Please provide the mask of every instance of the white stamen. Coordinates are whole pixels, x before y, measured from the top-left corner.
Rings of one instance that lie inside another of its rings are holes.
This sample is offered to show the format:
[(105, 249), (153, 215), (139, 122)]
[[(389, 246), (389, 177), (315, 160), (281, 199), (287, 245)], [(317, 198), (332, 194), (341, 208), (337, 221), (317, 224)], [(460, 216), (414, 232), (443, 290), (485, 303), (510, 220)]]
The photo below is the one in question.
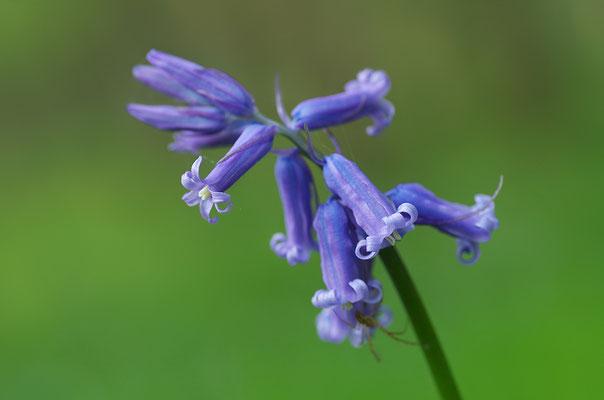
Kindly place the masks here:
[(202, 200), (206, 200), (207, 198), (211, 197), (211, 194), (208, 186), (206, 185), (199, 191), (198, 195)]

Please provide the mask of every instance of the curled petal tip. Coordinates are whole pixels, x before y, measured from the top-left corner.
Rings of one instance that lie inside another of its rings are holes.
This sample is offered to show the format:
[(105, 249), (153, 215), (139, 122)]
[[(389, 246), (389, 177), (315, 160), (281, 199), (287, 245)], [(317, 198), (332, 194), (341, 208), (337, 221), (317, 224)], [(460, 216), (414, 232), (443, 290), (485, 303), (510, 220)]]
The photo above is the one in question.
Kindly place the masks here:
[(462, 264), (466, 265), (470, 265), (475, 263), (479, 259), (480, 255), (480, 247), (478, 243), (467, 240), (461, 239), (457, 239), (457, 255), (458, 259)]
[(354, 303), (363, 300), (367, 299), (369, 296), (369, 289), (367, 285), (363, 280), (359, 279), (354, 280), (349, 282), (348, 287), (353, 290), (351, 292), (350, 289), (346, 295), (346, 300), (351, 303)]
[[(359, 259), (364, 260), (368, 260), (374, 258), (377, 254), (378, 253), (374, 251), (372, 252), (367, 252), (366, 248), (367, 244), (367, 240), (360, 240), (357, 244), (355, 250), (355, 254)], [(366, 254), (363, 254), (362, 250), (364, 250)]]

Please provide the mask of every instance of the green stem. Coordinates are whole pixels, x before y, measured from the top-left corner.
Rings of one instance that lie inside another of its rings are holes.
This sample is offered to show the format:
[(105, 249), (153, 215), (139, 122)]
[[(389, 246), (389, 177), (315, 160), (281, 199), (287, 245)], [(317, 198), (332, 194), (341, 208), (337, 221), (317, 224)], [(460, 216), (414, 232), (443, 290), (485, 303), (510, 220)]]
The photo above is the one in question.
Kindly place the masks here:
[(380, 257), (385, 266), (407, 312), (417, 335), (442, 399), (447, 400), (461, 400), (460, 394), (445, 356), (418, 292), (400, 256), (394, 247), (388, 247), (380, 251)]
[[(288, 138), (295, 145), (300, 149), (302, 153), (306, 155), (309, 159), (313, 160), (308, 154), (308, 144), (305, 137), (301, 133), (300, 131), (294, 130), (288, 128), (282, 124), (268, 118), (262, 114), (258, 110), (254, 114), (254, 119), (259, 122), (265, 124), (270, 125), (274, 125), (278, 127), (278, 133)], [(320, 152), (315, 149), (314, 153), (320, 158), (324, 157)]]

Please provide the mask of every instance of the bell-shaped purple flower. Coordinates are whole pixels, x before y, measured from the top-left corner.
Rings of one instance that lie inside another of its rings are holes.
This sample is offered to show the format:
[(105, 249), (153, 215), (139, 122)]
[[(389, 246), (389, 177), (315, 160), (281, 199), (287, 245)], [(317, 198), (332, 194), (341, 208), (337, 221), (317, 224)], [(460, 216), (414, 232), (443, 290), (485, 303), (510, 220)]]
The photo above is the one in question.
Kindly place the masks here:
[(168, 146), (169, 150), (176, 152), (180, 152), (196, 154), (202, 149), (230, 145), (234, 144), (245, 128), (254, 123), (248, 120), (238, 120), (230, 123), (226, 128), (218, 132), (209, 134), (203, 132), (186, 130), (174, 133), (173, 137), (174, 141)]
[(148, 61), (152, 64), (162, 69), (183, 85), (204, 97), (208, 101), (222, 110), (238, 116), (251, 116), (255, 110), (254, 100), (247, 90), (236, 80), (224, 72), (210, 68), (205, 68), (186, 60), (155, 50), (151, 50), (147, 56)]
[(272, 238), (270, 244), (273, 251), (281, 258), (286, 258), (289, 264), (306, 263), (310, 258), (312, 250), (316, 250), (317, 246), (312, 236), (313, 212), (311, 202), (313, 198), (313, 193), (316, 193), (311, 173), (306, 163), (299, 155), (297, 149), (290, 149), (280, 154), (275, 165), (275, 174), (283, 206), (286, 231), (286, 235), (277, 232)]
[(344, 208), (335, 198), (331, 197), (323, 204), (319, 206), (313, 225), (317, 234), (321, 261), (322, 277), (328, 290), (318, 290), (312, 298), (313, 306), (320, 308), (328, 308), (333, 306), (362, 301), (373, 303), (380, 302), (382, 293), (380, 283), (375, 280), (371, 280), (365, 264), (355, 256), (355, 247), (356, 239), (353, 226)]
[(397, 231), (402, 229), (406, 231), (410, 230), (417, 217), (417, 211), (413, 204), (406, 202), (399, 204), (397, 208), (367, 177), (356, 164), (338, 154), (332, 154), (325, 157), (325, 164), (323, 168), (325, 182), (329, 189), (340, 198), (343, 204), (351, 210), (356, 224), (366, 233), (367, 237), (357, 243), (355, 252), (358, 258), (366, 259), (374, 257), (380, 249), (389, 244), (393, 244), (401, 238)]
[[(181, 197), (188, 206), (200, 205), (200, 213), (210, 224), (218, 221), (218, 217), (210, 217), (210, 212), (213, 207), (220, 213), (226, 213), (231, 209), (230, 195), (224, 192), (229, 188), (246, 172), (269, 152), (272, 146), (274, 136), (277, 131), (277, 127), (254, 124), (245, 128), (243, 132), (226, 155), (220, 160), (206, 178), (200, 179), (199, 168), (202, 162), (201, 156), (193, 164), (191, 170), (184, 173), (181, 179), (182, 185), (190, 191)], [(226, 208), (222, 209), (217, 205), (227, 203)]]
[(175, 100), (184, 102), (190, 105), (201, 105), (208, 104), (208, 102), (204, 97), (183, 85), (177, 80), (173, 78), (170, 74), (158, 67), (145, 65), (138, 65), (133, 68), (133, 74), (136, 79), (146, 85), (159, 92), (167, 95), (175, 99)]
[(499, 227), (499, 221), (495, 218), (493, 196), (479, 194), (475, 196), (476, 203), (473, 207), (447, 201), (439, 198), (419, 183), (400, 184), (388, 192), (387, 196), (392, 199), (395, 205), (407, 202), (413, 203), (418, 211), (417, 225), (430, 225), (441, 231), (457, 238), (458, 244), (457, 254), (460, 261), (465, 264), (473, 264), (479, 257), (480, 253), (478, 243), (488, 241), (491, 236), (491, 232)]
[(390, 80), (385, 72), (366, 69), (357, 74), (357, 79), (349, 82), (345, 86), (345, 92), (325, 97), (315, 98), (304, 101), (296, 106), (292, 112), (293, 120), (292, 124), (294, 128), (303, 129), (306, 124), (311, 131), (345, 123), (365, 117), (370, 117), (375, 124), (367, 128), (367, 133), (371, 136), (377, 136), (385, 128), (390, 125), (395, 110), (393, 105), (383, 98), (388, 92), (391, 85)]
[(131, 115), (139, 120), (162, 130), (194, 130), (203, 133), (214, 133), (226, 128), (227, 122), (224, 113), (217, 108), (212, 106), (192, 106), (188, 107), (161, 105), (151, 105), (129, 104), (126, 109)]

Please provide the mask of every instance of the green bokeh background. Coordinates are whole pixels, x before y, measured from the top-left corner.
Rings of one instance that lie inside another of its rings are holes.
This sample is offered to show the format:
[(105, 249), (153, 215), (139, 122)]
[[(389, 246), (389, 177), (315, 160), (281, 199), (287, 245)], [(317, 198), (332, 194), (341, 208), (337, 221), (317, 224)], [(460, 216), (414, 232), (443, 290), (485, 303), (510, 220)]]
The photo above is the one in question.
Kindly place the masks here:
[[(167, 99), (135, 82), (129, 72), (152, 47), (232, 73), (253, 93), (261, 110), (275, 117), (272, 82), (279, 71), (288, 110), (303, 99), (335, 93), (363, 67), (386, 69), (394, 84), (388, 97), (398, 109), (392, 127), (376, 140), (363, 134), (367, 120), (334, 129), (346, 152), (384, 191), (401, 182), (418, 181), (449, 200), (471, 203), (474, 193), (492, 193), (501, 173), (506, 178), (496, 205), (501, 224), (476, 265), (467, 268), (456, 261), (454, 240), (428, 228), (419, 228), (398, 244), (434, 321), (465, 399), (596, 399), (604, 394), (602, 337), (604, 333), (601, 248), (604, 103), (604, 2), (576, 0), (524, 1), (304, 1), (208, 2), (204, 1), (5, 1), (0, 4), (2, 144), (0, 148), (0, 399), (258, 399), (387, 398), (434, 399), (437, 395), (420, 350), (377, 336), (374, 343), (384, 362), (376, 364), (368, 349), (323, 343), (316, 337), (311, 296), (322, 285), (317, 254), (308, 265), (290, 267), (271, 253), (267, 240), (283, 227), (280, 202), (272, 174), (273, 156), (266, 158), (230, 190), (236, 206), (213, 227), (181, 202), (180, 174), (189, 167), (194, 157), (165, 151), (170, 137), (127, 116), (126, 102), (160, 104)], [(407, 319), (381, 265), (375, 271), (385, 284), (385, 300), (395, 312), (397, 328)], [(204, 152), (211, 161), (219, 160), (223, 149)]]

